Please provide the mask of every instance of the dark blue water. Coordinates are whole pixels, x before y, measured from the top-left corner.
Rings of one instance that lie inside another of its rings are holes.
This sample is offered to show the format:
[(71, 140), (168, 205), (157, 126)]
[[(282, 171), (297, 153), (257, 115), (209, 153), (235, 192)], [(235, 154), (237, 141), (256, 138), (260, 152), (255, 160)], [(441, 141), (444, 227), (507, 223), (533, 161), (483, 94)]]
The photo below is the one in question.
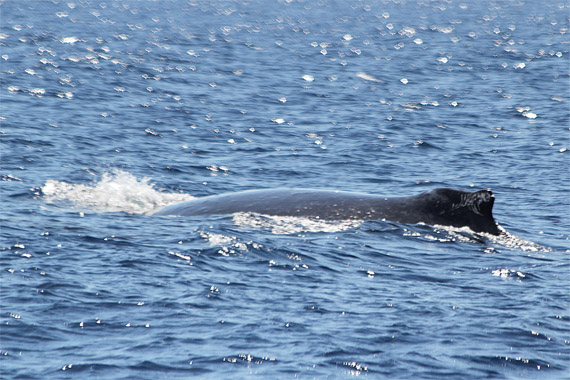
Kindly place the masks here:
[[(567, 379), (570, 363), (569, 14), (569, 1), (247, 1), (0, 1), (1, 110), (0, 377), (8, 379), (141, 379), (342, 378), (356, 376), (396, 379)], [(337, 189), (406, 197), (441, 186), (470, 190), (491, 188), (496, 196), (494, 216), (508, 234), (498, 238), (450, 228), (382, 222), (330, 222), (247, 214), (205, 217), (152, 217), (151, 213), (166, 204), (221, 192), (286, 186)]]

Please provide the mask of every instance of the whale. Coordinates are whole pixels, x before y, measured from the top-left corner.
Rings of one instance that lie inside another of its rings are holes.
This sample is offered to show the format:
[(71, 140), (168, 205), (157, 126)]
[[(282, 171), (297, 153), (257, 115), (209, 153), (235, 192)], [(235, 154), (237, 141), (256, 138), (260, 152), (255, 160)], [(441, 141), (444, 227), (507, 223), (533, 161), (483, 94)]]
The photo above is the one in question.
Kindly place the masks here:
[(458, 227), (467, 227), (474, 232), (499, 235), (501, 231), (492, 214), (495, 196), (490, 190), (482, 190), (471, 192), (447, 188), (439, 188), (413, 196), (401, 197), (385, 197), (380, 195), (356, 192), (314, 189), (283, 188), (240, 191), (195, 198), (191, 200), (163, 207), (152, 215), (157, 216), (195, 216), (232, 214), (242, 212), (254, 213), (273, 216), (283, 216), (306, 217), (324, 220), (384, 220), (408, 224), (422, 224)]

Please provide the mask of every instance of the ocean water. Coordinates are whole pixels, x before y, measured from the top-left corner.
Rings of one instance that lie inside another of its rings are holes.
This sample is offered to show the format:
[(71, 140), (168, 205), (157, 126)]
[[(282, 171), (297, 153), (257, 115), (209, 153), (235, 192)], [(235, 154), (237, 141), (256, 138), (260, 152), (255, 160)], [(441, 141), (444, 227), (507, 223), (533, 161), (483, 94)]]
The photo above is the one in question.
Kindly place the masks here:
[[(337, 1), (129, 1), (121, 0), (9, 1), (0, 1), (0, 141), (1, 145), (0, 260), (0, 376), (4, 379), (223, 379), (364, 378), (383, 379), (562, 379), (570, 377), (570, 131), (569, 1), (491, 1), (431, 0)], [(248, 214), (202, 217), (156, 217), (151, 214), (164, 205), (202, 196), (251, 188), (312, 187), (407, 197), (442, 186), (470, 190), (491, 188), (496, 197), (494, 216), (507, 233), (499, 238), (441, 226), (409, 225), (383, 221), (332, 222)]]

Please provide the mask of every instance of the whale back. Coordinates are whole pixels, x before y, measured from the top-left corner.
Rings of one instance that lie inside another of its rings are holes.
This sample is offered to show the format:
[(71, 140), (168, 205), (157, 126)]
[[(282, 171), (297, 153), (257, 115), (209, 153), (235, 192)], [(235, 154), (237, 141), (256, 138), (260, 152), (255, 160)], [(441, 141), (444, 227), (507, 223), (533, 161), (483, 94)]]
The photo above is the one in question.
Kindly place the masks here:
[(476, 232), (484, 232), (496, 235), (500, 233), (492, 214), (494, 199), (492, 192), (488, 190), (469, 192), (446, 188), (440, 188), (417, 196), (394, 198), (387, 198), (377, 195), (349, 192), (308, 189), (269, 189), (253, 190), (203, 197), (177, 204), (166, 206), (153, 215), (181, 215), (192, 216), (222, 214), (230, 214), (238, 212), (252, 212), (266, 215), (312, 217), (328, 220), (368, 219), (387, 220), (404, 223), (421, 223), (459, 227), (468, 227)]

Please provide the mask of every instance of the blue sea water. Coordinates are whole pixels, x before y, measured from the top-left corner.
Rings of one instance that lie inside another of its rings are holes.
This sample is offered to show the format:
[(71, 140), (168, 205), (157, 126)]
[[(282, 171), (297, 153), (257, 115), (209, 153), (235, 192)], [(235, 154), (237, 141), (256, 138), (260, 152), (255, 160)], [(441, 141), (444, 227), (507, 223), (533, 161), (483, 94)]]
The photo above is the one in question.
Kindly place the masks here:
[[(570, 359), (570, 132), (569, 1), (488, 1), (434, 0), (334, 1), (165, 1), (86, 0), (0, 1), (1, 238), (0, 243), (0, 377), (7, 379), (239, 379), (346, 378), (355, 376), (392, 379), (569, 379)], [(311, 187), (405, 196), (445, 186), (468, 190), (491, 188), (496, 196), (494, 216), (508, 234), (497, 238), (442, 226), (408, 225), (384, 221), (332, 222), (249, 214), (203, 217), (154, 217), (150, 214), (165, 205), (197, 197), (231, 191), (278, 187)]]

